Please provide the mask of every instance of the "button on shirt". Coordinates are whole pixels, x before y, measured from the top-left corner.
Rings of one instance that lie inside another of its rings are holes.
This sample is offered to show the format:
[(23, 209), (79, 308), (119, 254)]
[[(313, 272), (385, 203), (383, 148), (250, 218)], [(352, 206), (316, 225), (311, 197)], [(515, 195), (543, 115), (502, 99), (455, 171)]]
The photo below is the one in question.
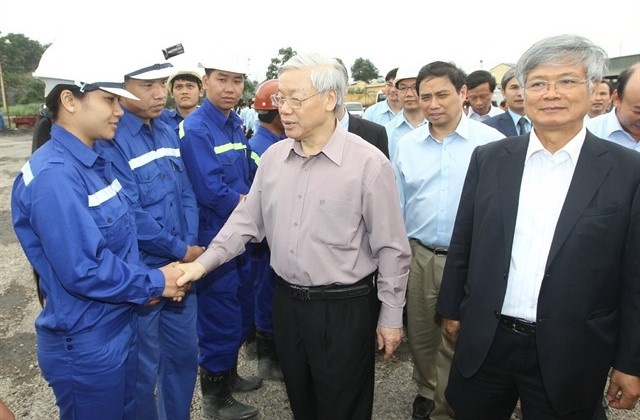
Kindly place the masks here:
[(535, 322), (537, 317), (537, 305), (539, 292), (545, 273), (545, 267), (556, 227), (574, 172), (587, 130), (583, 127), (581, 131), (562, 148), (552, 155), (541, 143), (533, 130), (530, 135), (521, 185), (507, 288), (502, 308), (502, 314)]
[(59, 125), (54, 124), (51, 131), (51, 140), (40, 148), (23, 167), (14, 184), (12, 194), (12, 219), (17, 236), (29, 261), (40, 276), (40, 286), (47, 303), (36, 320), (36, 329), (73, 335), (102, 326), (121, 326), (123, 317), (131, 316), (132, 303), (143, 304), (153, 297), (161, 296), (164, 286), (164, 277), (159, 270), (149, 270), (140, 263), (136, 237), (135, 223), (129, 207), (129, 200), (113, 173), (110, 161), (104, 159)]
[(244, 243), (249, 240), (257, 242), (266, 237), (271, 250), (271, 264), (276, 273), (290, 283), (306, 286), (337, 284), (353, 284), (378, 269), (378, 295), (382, 303), (379, 321), (382, 326), (401, 327), (410, 258), (410, 249), (397, 200), (391, 199), (397, 195), (393, 171), (387, 158), (373, 146), (337, 124), (332, 136), (319, 154), (306, 158), (298, 141), (286, 139), (271, 146), (262, 156), (260, 166), (250, 192), (236, 209), (207, 251), (198, 260), (210, 271), (244, 250)]
[(615, 113), (616, 109), (614, 109), (608, 113), (596, 117), (591, 119), (586, 122), (586, 128), (595, 135), (603, 139), (611, 141), (620, 145), (640, 152), (640, 142), (636, 140), (627, 132), (623, 129)]
[(397, 160), (394, 164), (401, 206), (408, 236), (430, 246), (449, 246), (462, 189), (473, 150), (479, 145), (504, 138), (503, 134), (493, 128), (463, 116), (455, 131), (446, 137), (440, 142), (430, 135), (429, 124), (423, 124), (401, 138), (398, 145)]
[(184, 257), (188, 246), (197, 244), (198, 222), (198, 210), (194, 192), (181, 157), (178, 138), (174, 130), (165, 123), (157, 119), (151, 119), (151, 127), (124, 108), (124, 114), (120, 119), (113, 142), (103, 140), (96, 142), (96, 149), (114, 162), (123, 186), (134, 202), (136, 220), (140, 250), (143, 261), (151, 267), (160, 267)]

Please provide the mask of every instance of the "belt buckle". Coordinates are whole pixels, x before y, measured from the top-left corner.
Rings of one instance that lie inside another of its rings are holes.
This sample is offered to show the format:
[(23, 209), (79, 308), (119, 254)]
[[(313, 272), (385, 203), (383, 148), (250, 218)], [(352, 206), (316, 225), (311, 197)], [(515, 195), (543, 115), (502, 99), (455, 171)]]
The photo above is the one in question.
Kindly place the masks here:
[(448, 250), (444, 248), (442, 248), (436, 247), (435, 249), (434, 247), (433, 254), (436, 256), (447, 256)]
[(311, 300), (309, 288), (299, 287), (294, 287), (292, 288), (291, 289), (291, 293), (294, 298), (305, 301), (309, 301)]

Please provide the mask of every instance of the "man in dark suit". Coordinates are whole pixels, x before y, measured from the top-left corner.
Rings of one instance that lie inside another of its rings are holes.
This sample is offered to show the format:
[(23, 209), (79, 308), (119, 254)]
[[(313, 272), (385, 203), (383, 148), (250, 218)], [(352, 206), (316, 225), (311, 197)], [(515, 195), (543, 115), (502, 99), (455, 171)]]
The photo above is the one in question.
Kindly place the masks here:
[[(389, 157), (387, 133), (384, 126), (361, 118), (355, 117), (347, 112), (345, 108), (345, 113), (348, 114), (348, 125), (347, 130), (352, 133), (357, 135), (378, 148), (388, 159)], [(344, 118), (344, 113), (341, 120)]]
[(484, 123), (496, 129), (502, 133), (507, 137), (522, 135), (528, 133), (531, 128), (531, 122), (525, 115), (524, 99), (522, 93), (521, 87), (515, 76), (515, 69), (513, 68), (506, 72), (501, 81), (501, 89), (506, 102), (507, 111), (482, 121)]
[(472, 157), (460, 202), (437, 306), (446, 336), (457, 343), (446, 395), (457, 420), (509, 419), (519, 398), (524, 419), (591, 419), (598, 410), (608, 373), (612, 371), (606, 397), (611, 407), (633, 409), (640, 395), (640, 176), (640, 155), (591, 135), (582, 125), (589, 106), (594, 80), (601, 80), (606, 64), (606, 52), (585, 39), (571, 34), (541, 40), (525, 52), (516, 65), (517, 76), (525, 91), (526, 112), (535, 128), (528, 134), (477, 147)]

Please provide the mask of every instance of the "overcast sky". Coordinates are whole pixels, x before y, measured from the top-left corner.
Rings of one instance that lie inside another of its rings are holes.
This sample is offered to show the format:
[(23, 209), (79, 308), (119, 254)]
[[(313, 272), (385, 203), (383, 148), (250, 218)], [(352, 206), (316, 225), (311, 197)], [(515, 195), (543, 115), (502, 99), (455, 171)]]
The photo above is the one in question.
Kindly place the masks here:
[[(313, 51), (340, 58), (350, 68), (357, 57), (369, 59), (382, 75), (395, 66), (412, 66), (416, 68), (435, 60), (453, 61), (468, 72), (481, 68), (488, 70), (501, 63), (514, 63), (531, 44), (545, 37), (565, 33), (582, 34), (606, 49), (610, 57), (640, 53), (640, 0), (602, 1), (595, 7), (584, 1), (564, 0), (508, 1), (496, 2), (481, 0), (448, 0), (437, 2), (398, 0), (384, 2), (352, 0), (274, 0), (206, 1), (184, 0), (175, 1), (117, 0), (58, 0), (48, 1), (4, 0), (0, 10), (0, 30), (2, 34), (19, 33), (45, 44), (65, 36), (76, 36), (80, 38), (109, 37), (117, 44), (128, 37), (149, 40), (150, 44), (167, 46), (182, 42), (186, 51), (176, 65), (195, 64), (201, 56), (215, 52), (233, 52), (247, 62), (251, 78), (260, 82), (264, 80), (267, 67), (280, 48), (291, 47), (298, 52)], [(113, 57), (123, 54), (114, 44)]]

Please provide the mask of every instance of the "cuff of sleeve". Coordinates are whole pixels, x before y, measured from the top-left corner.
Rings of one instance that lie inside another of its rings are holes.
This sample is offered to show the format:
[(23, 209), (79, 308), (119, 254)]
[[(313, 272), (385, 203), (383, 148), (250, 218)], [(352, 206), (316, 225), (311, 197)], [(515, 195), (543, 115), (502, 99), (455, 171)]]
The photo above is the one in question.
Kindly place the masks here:
[(398, 308), (396, 307), (391, 307), (383, 303), (382, 303), (380, 312), (378, 320), (378, 324), (385, 327), (394, 328), (399, 328), (403, 326), (402, 320), (403, 316), (403, 307)]
[(173, 253), (176, 259), (177, 260), (182, 261), (185, 256), (187, 252), (188, 248), (188, 247), (187, 243), (180, 241), (178, 241), (174, 247), (174, 249)]
[(210, 245), (204, 253), (194, 261), (203, 265), (205, 269), (206, 273), (208, 273), (212, 271), (220, 265), (223, 257), (219, 253), (220, 249), (216, 247)]
[(158, 269), (153, 269), (149, 271), (149, 278), (151, 284), (149, 288), (149, 294), (150, 298), (154, 298), (161, 297), (165, 287), (165, 279), (163, 273)]

